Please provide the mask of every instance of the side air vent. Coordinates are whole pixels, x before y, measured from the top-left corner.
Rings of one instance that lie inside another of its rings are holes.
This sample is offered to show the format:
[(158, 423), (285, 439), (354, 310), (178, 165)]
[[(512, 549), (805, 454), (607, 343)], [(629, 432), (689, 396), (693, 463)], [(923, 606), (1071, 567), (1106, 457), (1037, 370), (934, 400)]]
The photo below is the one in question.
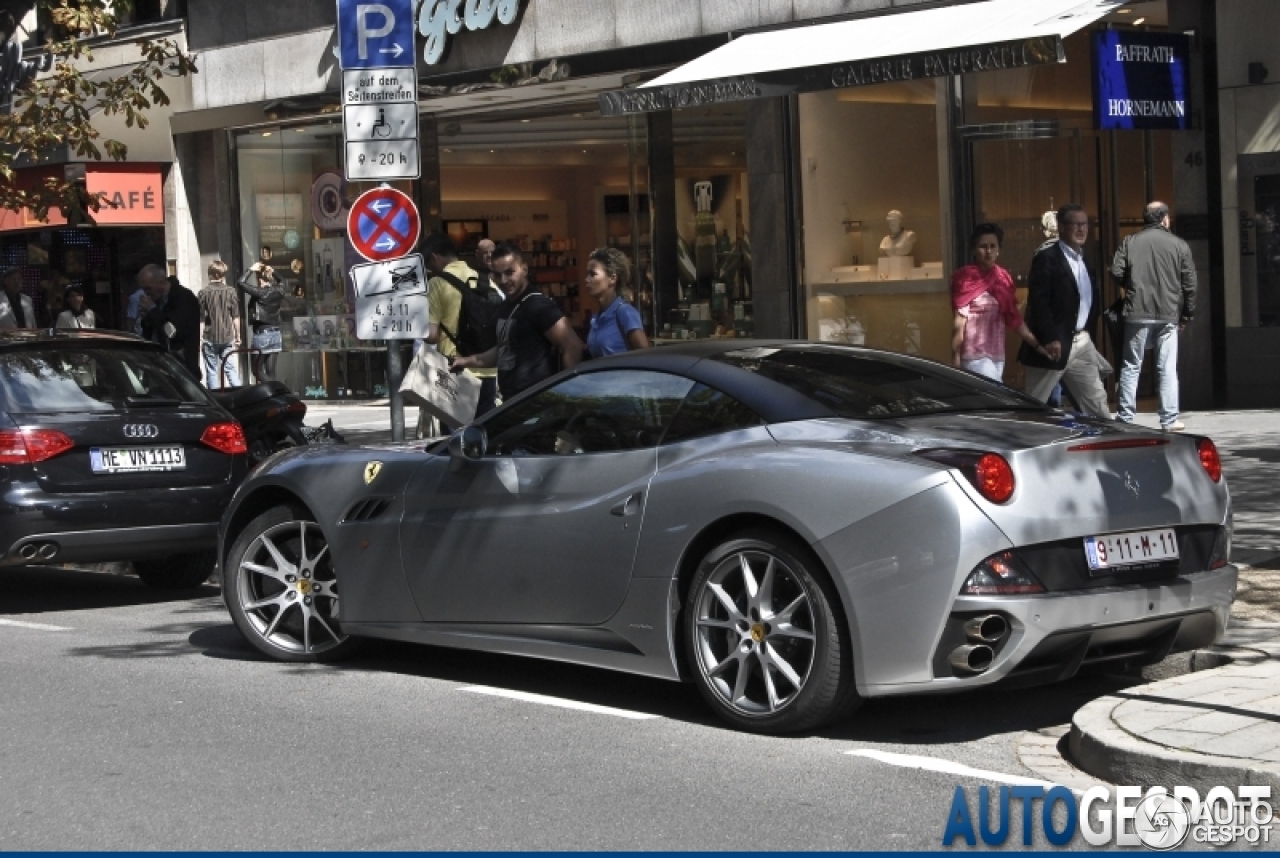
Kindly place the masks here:
[(391, 499), (387, 498), (372, 497), (359, 500), (348, 510), (343, 518), (343, 523), (365, 522), (373, 520), (385, 512), (391, 504)]

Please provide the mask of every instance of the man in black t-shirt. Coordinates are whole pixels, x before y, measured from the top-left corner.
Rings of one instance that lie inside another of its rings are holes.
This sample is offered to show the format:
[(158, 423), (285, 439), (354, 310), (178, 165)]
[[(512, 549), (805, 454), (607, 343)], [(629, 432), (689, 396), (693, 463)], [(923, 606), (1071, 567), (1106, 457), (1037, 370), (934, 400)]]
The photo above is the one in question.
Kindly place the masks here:
[(555, 303), (528, 284), (528, 268), (519, 249), (504, 241), (494, 249), (491, 266), (506, 297), (497, 317), (497, 346), (479, 355), (456, 358), (451, 365), (455, 370), (496, 366), (498, 370), (498, 385), (503, 399), (510, 399), (556, 372), (555, 349), (559, 349), (565, 369), (575, 366), (582, 360), (583, 344)]

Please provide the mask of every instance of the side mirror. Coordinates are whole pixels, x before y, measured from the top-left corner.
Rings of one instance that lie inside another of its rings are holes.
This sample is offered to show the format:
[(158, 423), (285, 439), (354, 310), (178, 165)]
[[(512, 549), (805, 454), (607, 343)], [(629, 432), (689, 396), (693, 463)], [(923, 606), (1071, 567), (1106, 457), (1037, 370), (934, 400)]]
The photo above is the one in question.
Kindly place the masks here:
[(448, 443), (448, 449), (452, 458), (473, 461), (477, 461), (484, 457), (487, 450), (487, 434), (482, 426), (473, 424), (465, 427), (453, 433), (450, 437)]

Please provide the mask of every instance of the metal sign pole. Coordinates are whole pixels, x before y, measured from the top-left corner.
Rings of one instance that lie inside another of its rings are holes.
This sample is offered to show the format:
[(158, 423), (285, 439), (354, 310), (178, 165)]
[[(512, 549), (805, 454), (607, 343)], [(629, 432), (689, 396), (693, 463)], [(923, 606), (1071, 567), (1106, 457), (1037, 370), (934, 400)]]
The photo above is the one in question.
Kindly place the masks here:
[(403, 370), (400, 349), (400, 342), (396, 340), (387, 340), (387, 367), (388, 385), (390, 397), (390, 410), (392, 442), (401, 442), (405, 440), (405, 423), (404, 402), (400, 389), (400, 385), (403, 378)]
[[(382, 0), (376, 4), (359, 0), (337, 0), (338, 53), (343, 76), (344, 177), (349, 181), (377, 181), (416, 180), (421, 176), (415, 54), (414, 0)], [(399, 389), (404, 373), (399, 340), (422, 335), (427, 315), (425, 280), (420, 257), (405, 258), (417, 242), (421, 224), (411, 199), (399, 200), (386, 184), (381, 190), (363, 194), (353, 205), (348, 220), (348, 238), (359, 253), (374, 264), (351, 269), (355, 289), (358, 335), (362, 339), (386, 339), (392, 441), (405, 441), (404, 401)]]

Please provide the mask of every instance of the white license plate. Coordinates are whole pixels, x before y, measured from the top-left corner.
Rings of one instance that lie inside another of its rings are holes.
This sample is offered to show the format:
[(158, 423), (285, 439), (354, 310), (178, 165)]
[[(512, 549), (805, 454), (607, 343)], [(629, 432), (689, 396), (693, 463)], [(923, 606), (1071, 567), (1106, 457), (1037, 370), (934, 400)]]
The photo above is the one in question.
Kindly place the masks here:
[(120, 447), (90, 448), (90, 454), (92, 471), (98, 473), (159, 472), (186, 469), (185, 450), (180, 444), (172, 446)]
[(1084, 540), (1086, 554), (1090, 569), (1094, 571), (1177, 560), (1180, 556), (1175, 530), (1168, 528), (1089, 537)]

